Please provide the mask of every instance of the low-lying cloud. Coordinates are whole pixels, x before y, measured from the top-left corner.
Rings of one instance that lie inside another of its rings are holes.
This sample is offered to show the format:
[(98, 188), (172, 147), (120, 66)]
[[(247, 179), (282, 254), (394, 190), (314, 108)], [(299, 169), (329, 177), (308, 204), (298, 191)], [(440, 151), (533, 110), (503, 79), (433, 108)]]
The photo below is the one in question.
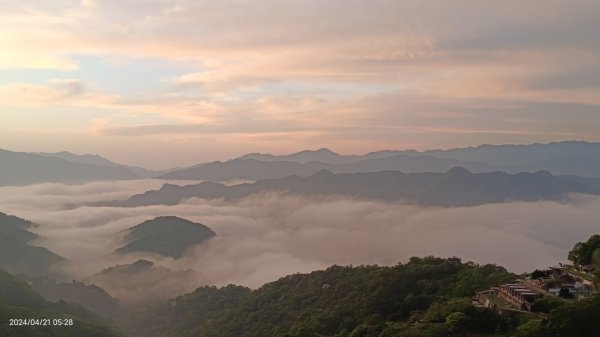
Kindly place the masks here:
[(394, 264), (415, 256), (433, 255), (445, 257), (454, 256), (481, 263), (498, 263), (517, 273), (549, 266), (565, 260), (568, 251), (576, 243), (599, 231), (597, 212), (600, 207), (600, 197), (575, 195), (570, 203), (543, 202), (531, 203), (518, 202), (459, 208), (426, 208), (395, 203), (336, 197), (308, 197), (277, 193), (263, 193), (235, 201), (191, 199), (174, 206), (161, 205), (135, 208), (87, 207), (68, 209), (64, 205), (80, 202), (113, 199), (155, 187), (160, 181), (140, 181), (78, 185), (49, 184), (24, 187), (0, 188), (2, 211), (28, 219), (39, 224), (35, 231), (46, 238), (40, 244), (70, 259), (74, 265), (74, 277), (84, 278), (117, 263), (131, 263), (140, 256), (125, 257), (112, 255), (113, 250), (120, 245), (123, 231), (155, 216), (174, 215), (205, 224), (217, 232), (217, 237), (192, 249), (181, 259), (151, 257), (157, 264), (175, 270), (193, 269), (200, 273), (197, 286), (205, 284), (225, 285), (231, 283), (255, 287), (288, 274), (325, 268), (333, 264)]

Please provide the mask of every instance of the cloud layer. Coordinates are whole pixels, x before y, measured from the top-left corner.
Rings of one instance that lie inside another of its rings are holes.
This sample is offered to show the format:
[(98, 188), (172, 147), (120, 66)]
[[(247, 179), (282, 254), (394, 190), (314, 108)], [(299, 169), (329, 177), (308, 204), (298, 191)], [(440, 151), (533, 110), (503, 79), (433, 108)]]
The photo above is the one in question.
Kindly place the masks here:
[[(105, 200), (152, 187), (153, 180), (124, 183), (97, 183), (77, 186), (49, 185), (15, 188), (1, 188), (3, 211), (32, 220), (41, 225), (34, 231), (48, 238), (39, 243), (74, 261), (76, 277), (85, 277), (113, 264), (133, 262), (141, 256), (120, 257), (109, 254), (121, 243), (122, 231), (155, 216), (174, 215), (202, 223), (212, 228), (219, 236), (191, 250), (180, 260), (151, 257), (159, 265), (175, 270), (197, 270), (196, 283), (186, 279), (185, 286), (173, 289), (191, 289), (202, 284), (224, 285), (232, 283), (256, 287), (285, 275), (297, 272), (307, 272), (336, 264), (394, 264), (414, 256), (455, 256), (481, 263), (498, 263), (515, 272), (524, 272), (553, 265), (566, 259), (566, 254), (574, 244), (598, 232), (597, 210), (600, 205), (600, 198), (577, 196), (568, 205), (551, 202), (497, 204), (463, 208), (423, 208), (390, 203), (330, 197), (305, 197), (271, 193), (255, 195), (236, 202), (193, 199), (177, 206), (157, 206), (134, 208), (90, 208), (65, 209), (62, 205), (83, 200)], [(123, 289), (115, 289), (114, 293), (123, 295)]]
[[(600, 123), (599, 95), (600, 45), (594, 33), (600, 30), (600, 4), (595, 0), (555, 1), (485, 1), (461, 0), (448, 2), (375, 0), (367, 2), (358, 0), (208, 1), (177, 0), (157, 1), (27, 1), (5, 1), (0, 4), (0, 74), (0, 108), (6, 111), (0, 141), (17, 150), (96, 152), (129, 163), (164, 166), (160, 161), (137, 156), (137, 152), (160, 149), (160, 143), (179, 148), (184, 155), (168, 158), (180, 165), (211, 159), (221, 159), (257, 150), (281, 153), (326, 145), (342, 152), (369, 151), (383, 148), (429, 148), (507, 142), (542, 142), (569, 139), (600, 140), (598, 133), (589, 126)], [(137, 146), (117, 146), (126, 141)]]

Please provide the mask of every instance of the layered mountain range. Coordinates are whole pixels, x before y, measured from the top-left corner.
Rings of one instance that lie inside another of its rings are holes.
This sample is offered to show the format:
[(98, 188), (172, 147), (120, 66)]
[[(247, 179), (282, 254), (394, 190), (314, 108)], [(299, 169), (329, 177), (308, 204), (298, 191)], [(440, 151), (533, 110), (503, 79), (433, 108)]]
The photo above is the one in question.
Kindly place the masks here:
[(236, 179), (258, 180), (268, 178), (282, 178), (292, 175), (309, 176), (321, 170), (326, 170), (336, 173), (374, 172), (392, 170), (406, 173), (427, 172), (445, 172), (454, 167), (463, 167), (475, 173), (501, 171), (509, 173), (530, 172), (545, 170), (556, 175), (576, 175), (585, 177), (600, 178), (600, 143), (574, 141), (544, 144), (514, 145), (482, 145), (474, 147), (444, 150), (430, 150), (421, 152), (412, 150), (386, 150), (368, 153), (363, 155), (341, 155), (325, 148), (314, 151), (307, 150), (287, 155), (278, 155), (255, 153), (249, 154), (223, 162), (219, 161), (198, 164), (185, 168), (175, 168), (167, 170), (150, 170), (142, 167), (120, 164), (97, 155), (86, 154), (79, 155), (68, 152), (46, 153), (28, 153), (0, 150), (0, 185), (23, 185), (48, 182), (67, 183), (79, 183), (102, 180), (122, 180), (147, 178), (189, 180), (201, 180), (218, 181)]
[(555, 176), (546, 171), (512, 174), (502, 172), (480, 173), (473, 173), (464, 168), (456, 167), (444, 173), (413, 173), (409, 174), (395, 171), (337, 174), (324, 170), (307, 177), (293, 176), (276, 179), (262, 179), (252, 183), (246, 183), (229, 186), (213, 182), (205, 182), (193, 185), (181, 186), (166, 184), (159, 190), (155, 190), (136, 195), (126, 200), (98, 203), (99, 206), (133, 207), (162, 204), (173, 205), (190, 198), (203, 198), (210, 199), (221, 198), (230, 199), (239, 198), (262, 192), (283, 192), (302, 195), (334, 195), (350, 197), (386, 200), (399, 200), (409, 204), (446, 207), (467, 206), (513, 201), (567, 200), (570, 193), (578, 193), (596, 195), (600, 194), (600, 180), (591, 178), (583, 178), (575, 176)]
[(414, 151), (393, 151), (387, 150), (369, 153), (364, 155), (340, 155), (325, 148), (314, 151), (304, 151), (289, 155), (277, 156), (269, 154), (250, 154), (228, 161), (202, 164), (160, 175), (159, 179), (202, 180), (216, 181), (234, 179), (246, 179), (255, 180), (267, 178), (278, 178), (294, 175), (307, 176), (322, 170), (326, 170), (336, 173), (374, 172), (392, 170), (408, 173), (425, 172), (445, 172), (454, 167), (460, 166), (477, 173), (500, 171), (509, 173), (530, 172), (545, 170), (557, 175), (576, 175), (600, 178), (600, 144), (583, 142), (562, 142), (558, 143), (523, 145), (482, 145), (478, 147), (446, 150)]
[[(0, 272), (0, 317), (9, 317), (26, 312), (30, 315), (65, 313), (77, 320), (77, 331), (67, 335), (90, 336), (114, 336), (114, 332), (96, 325), (96, 318), (78, 305), (85, 306), (106, 320), (120, 320), (118, 325), (133, 336), (191, 336), (199, 333), (214, 336), (266, 336), (365, 336), (376, 330), (378, 336), (397, 336), (396, 332), (427, 328), (438, 333), (430, 336), (446, 336), (450, 325), (447, 318), (458, 311), (473, 316), (472, 322), (478, 322), (473, 330), (481, 335), (495, 335), (500, 327), (509, 331), (517, 326), (506, 327), (509, 321), (496, 324), (496, 316), (491, 316), (489, 326), (480, 328), (484, 312), (472, 307), (468, 299), (478, 291), (512, 280), (514, 276), (498, 266), (464, 263), (456, 259), (411, 259), (409, 263), (388, 267), (332, 267), (324, 271), (290, 276), (255, 290), (235, 286), (195, 288), (208, 282), (200, 272), (181, 265), (192, 258), (191, 249), (214, 239), (208, 248), (220, 246), (224, 240), (214, 240), (215, 232), (205, 225), (173, 216), (155, 216), (161, 207), (150, 207), (151, 220), (130, 224), (115, 231), (120, 243), (106, 250), (107, 263), (74, 281), (59, 273), (68, 260), (43, 247), (44, 241), (36, 224), (20, 218), (0, 213), (0, 268), (10, 273)], [(132, 207), (158, 205), (175, 205), (190, 198), (234, 200), (263, 193), (288, 193), (307, 197), (338, 196), (345, 198), (379, 200), (430, 207), (464, 207), (503, 202), (568, 201), (575, 194), (600, 195), (600, 143), (564, 142), (548, 144), (484, 146), (462, 149), (423, 151), (381, 151), (361, 155), (343, 156), (326, 149), (299, 152), (291, 155), (250, 154), (224, 162), (203, 163), (187, 168), (164, 172), (119, 164), (95, 155), (78, 155), (70, 153), (23, 153), (0, 151), (0, 185), (23, 185), (37, 183), (81, 183), (89, 181), (155, 178), (201, 180), (205, 182), (182, 186), (166, 183), (159, 189), (135, 195), (123, 200), (103, 201), (88, 206)], [(439, 298), (454, 298), (447, 311), (441, 316)], [(116, 213), (144, 214), (146, 210), (111, 209)], [(246, 179), (252, 182), (233, 184), (219, 182), (232, 179)], [(562, 326), (559, 319), (550, 314), (549, 323)], [(38, 336), (46, 332), (31, 326)], [(150, 304), (150, 309), (136, 310)]]

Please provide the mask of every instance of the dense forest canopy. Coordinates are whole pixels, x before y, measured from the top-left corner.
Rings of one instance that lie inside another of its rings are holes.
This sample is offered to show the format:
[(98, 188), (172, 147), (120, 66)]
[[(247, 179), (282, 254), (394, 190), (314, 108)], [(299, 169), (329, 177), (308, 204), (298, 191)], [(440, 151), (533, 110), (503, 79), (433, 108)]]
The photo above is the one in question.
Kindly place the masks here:
[[(600, 335), (600, 327), (595, 320), (600, 314), (600, 298), (581, 303), (559, 301), (548, 298), (535, 304), (549, 314), (546, 319), (534, 315), (500, 314), (492, 310), (473, 306), (470, 298), (479, 291), (514, 280), (517, 276), (496, 265), (480, 265), (454, 258), (412, 258), (407, 262), (388, 267), (380, 266), (333, 266), (325, 270), (287, 276), (255, 290), (240, 286), (231, 285), (223, 287), (204, 286), (191, 293), (145, 309), (141, 308), (119, 317), (118, 326), (127, 336), (162, 337), (256, 337), (263, 336), (286, 337), (428, 337), (462, 336), (549, 337), (555, 336), (586, 337)], [(37, 293), (25, 282), (5, 272), (0, 272), (0, 336), (15, 337), (62, 336), (113, 337), (118, 335), (105, 326), (110, 322), (98, 319), (84, 307), (62, 301), (50, 302)], [(73, 327), (7, 326), (8, 319), (15, 317), (37, 318), (64, 317), (72, 318), (76, 323)]]
[(470, 298), (479, 291), (515, 280), (517, 276), (496, 265), (479, 265), (456, 258), (412, 258), (409, 262), (390, 267), (374, 266), (333, 266), (323, 271), (288, 276), (255, 290), (233, 285), (222, 287), (202, 287), (193, 292), (127, 317), (122, 323), (125, 330), (132, 336), (159, 337), (238, 337), (276, 336), (280, 337), (419, 337), (474, 336), (552, 337), (557, 336), (581, 337), (600, 336), (600, 327), (592, 317), (600, 317), (600, 297), (581, 304), (547, 297), (537, 301), (535, 305), (538, 311), (548, 313), (547, 317), (510, 311), (502, 313), (472, 305)]
[[(80, 303), (85, 304), (94, 299), (88, 296), (91, 291), (99, 292), (100, 288), (74, 282), (71, 288), (48, 279), (19, 278), (0, 270), (0, 336), (15, 337), (61, 336), (108, 337), (119, 336), (106, 326), (113, 324), (128, 337), (263, 337), (444, 337), (448, 336), (581, 337), (600, 336), (600, 325), (595, 321), (600, 315), (600, 298), (583, 301), (567, 300), (546, 296), (536, 300), (533, 304), (534, 314), (515, 311), (500, 312), (472, 305), (472, 299), (477, 292), (515, 280), (520, 277), (499, 266), (490, 264), (482, 265), (462, 261), (458, 258), (414, 257), (407, 262), (391, 266), (364, 265), (358, 266), (334, 266), (307, 274), (292, 274), (253, 290), (242, 286), (230, 285), (223, 287), (203, 286), (188, 294), (145, 308), (133, 308), (128, 312), (122, 312), (114, 322), (96, 316), (83, 306), (62, 301), (52, 302), (39, 295), (30, 285), (42, 290), (38, 283), (52, 286), (63, 292), (75, 287), (81, 290)], [(70, 318), (76, 323), (71, 327), (44, 326), (8, 326), (9, 318)], [(568, 256), (580, 263), (585, 263), (588, 256), (593, 260), (600, 236), (594, 235), (586, 243), (577, 243)], [(549, 271), (535, 270), (531, 275), (533, 279), (546, 277)]]
[[(508, 328), (490, 310), (476, 309), (470, 305), (469, 297), (479, 291), (514, 279), (515, 275), (498, 266), (463, 263), (457, 258), (444, 259), (428, 257), (424, 258), (413, 258), (407, 263), (391, 267), (371, 266), (334, 266), (322, 271), (288, 276), (253, 291), (240, 286), (214, 287), (203, 287), (190, 294), (181, 296), (162, 305), (153, 307), (126, 324), (130, 334), (134, 336), (188, 337), (195, 336), (241, 336), (246, 337), (257, 336), (397, 336), (398, 325), (419, 316), (427, 317), (430, 328), (443, 334), (447, 330), (446, 317), (459, 307), (469, 318), (468, 328), (475, 331), (488, 332)], [(482, 321), (484, 315), (488, 321)]]
[(581, 265), (589, 265), (593, 263), (600, 265), (600, 235), (593, 235), (585, 242), (581, 242), (577, 243), (569, 253), (568, 258), (576, 264)]
[[(27, 283), (4, 271), (0, 270), (0, 336), (5, 337), (116, 337), (121, 336), (105, 326), (105, 323), (97, 318), (88, 310), (81, 306), (62, 301), (54, 302), (48, 301), (31, 289)], [(30, 324), (21, 326), (10, 326), (10, 319), (31, 319), (40, 321), (36, 319), (52, 319), (72, 320), (72, 325), (57, 326), (53, 324), (45, 325)]]

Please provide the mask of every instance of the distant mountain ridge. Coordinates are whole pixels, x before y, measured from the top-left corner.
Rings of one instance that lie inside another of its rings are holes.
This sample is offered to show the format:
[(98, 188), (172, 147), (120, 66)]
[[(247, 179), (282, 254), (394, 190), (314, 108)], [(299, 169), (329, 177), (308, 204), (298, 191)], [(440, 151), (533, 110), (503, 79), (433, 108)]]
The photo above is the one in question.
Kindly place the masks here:
[(187, 198), (239, 198), (262, 192), (281, 191), (303, 195), (337, 195), (372, 199), (399, 200), (412, 204), (447, 207), (473, 206), (482, 204), (512, 201), (565, 200), (570, 193), (600, 194), (600, 189), (595, 185), (596, 179), (585, 179), (578, 181), (574, 179), (564, 179), (544, 171), (529, 173), (508, 174), (503, 172), (481, 173), (472, 173), (464, 168), (456, 167), (444, 173), (416, 173), (408, 174), (396, 171), (388, 171), (364, 173), (337, 174), (324, 170), (307, 177), (293, 176), (277, 179), (263, 179), (256, 182), (229, 186), (212, 182), (204, 182), (196, 185), (180, 186), (165, 183), (160, 190), (150, 191), (133, 196), (126, 200), (100, 203), (99, 205), (129, 207), (162, 204), (174, 205)]
[(317, 150), (306, 150), (288, 155), (281, 155), (279, 156), (270, 154), (252, 153), (235, 159), (253, 159), (267, 162), (280, 161), (293, 161), (301, 163), (307, 163), (313, 161), (332, 164), (348, 163), (353, 161), (360, 160), (360, 156), (342, 156), (326, 148), (322, 148)]
[(421, 152), (441, 158), (451, 158), (462, 161), (467, 160), (484, 162), (494, 166), (505, 166), (520, 165), (547, 160), (557, 157), (567, 156), (586, 157), (600, 160), (600, 143), (596, 143), (581, 141), (565, 141), (543, 144), (539, 143), (522, 145), (505, 144), (503, 145), (493, 145), (485, 144), (475, 147), (461, 148), (445, 150), (432, 150)]
[(31, 153), (33, 154), (42, 156), (47, 157), (56, 157), (64, 159), (72, 162), (85, 164), (105, 166), (122, 166), (99, 155), (93, 154), (86, 154), (80, 155), (67, 151), (62, 151), (53, 153), (43, 152)]
[(508, 172), (521, 172), (526, 171), (528, 172), (540, 170), (547, 170), (556, 175), (575, 175), (589, 177), (600, 178), (600, 159), (590, 157), (586, 157), (571, 155), (563, 155), (551, 158), (526, 164), (517, 165), (499, 168), (502, 170)]
[(476, 173), (502, 171), (509, 173), (530, 172), (545, 170), (557, 175), (576, 175), (600, 178), (600, 144), (580, 142), (564, 142), (560, 143), (521, 145), (484, 145), (474, 148), (443, 150), (433, 150), (421, 152), (412, 150), (402, 151), (386, 150), (360, 155), (343, 156), (325, 148), (314, 151), (304, 151), (288, 155), (279, 156), (255, 153), (224, 162), (215, 162), (197, 165), (180, 170), (175, 170), (156, 178), (161, 179), (199, 180), (220, 181), (235, 179), (257, 180), (271, 178), (281, 178), (292, 175), (307, 176), (322, 170), (326, 170), (336, 173), (352, 173), (396, 170), (406, 173), (429, 172), (445, 172), (451, 168), (459, 166)]
[(86, 154), (80, 155), (72, 153), (68, 151), (61, 151), (63, 152), (50, 153), (42, 152), (34, 154), (46, 157), (55, 157), (64, 159), (68, 161), (76, 163), (100, 166), (117, 167), (125, 168), (138, 176), (146, 178), (153, 178), (162, 174), (169, 172), (174, 169), (164, 170), (152, 170), (137, 166), (133, 166), (116, 163), (101, 156), (93, 154)]
[(123, 180), (138, 179), (141, 177), (124, 167), (115, 167), (73, 162), (59, 157), (49, 157), (35, 154), (9, 151), (0, 149), (0, 186), (13, 185), (25, 185), (37, 183), (80, 183), (92, 181), (109, 180)]
[(576, 175), (595, 178), (600, 178), (600, 144), (580, 141), (566, 141), (543, 144), (511, 145), (482, 145), (474, 147), (439, 150), (418, 151), (414, 150), (383, 150), (360, 155), (341, 155), (326, 148), (315, 150), (307, 150), (287, 155), (279, 155), (252, 153), (224, 162), (201, 163), (185, 168), (176, 168), (162, 171), (150, 170), (140, 167), (119, 164), (97, 155), (90, 154), (78, 155), (67, 151), (52, 153), (23, 153), (0, 150), (0, 186), (53, 182), (60, 183), (81, 183), (93, 181), (138, 179), (143, 178), (202, 180), (216, 181), (238, 179), (256, 180), (268, 178), (280, 178), (292, 175), (308, 176), (322, 170), (328, 170), (335, 173), (373, 172), (391, 170), (398, 170), (406, 173), (421, 172), (444, 172), (452, 167), (461, 166), (473, 172), (486, 172), (501, 171), (512, 173), (545, 170), (557, 175)]
[(430, 172), (444, 172), (456, 166), (463, 166), (475, 172), (494, 171), (492, 167), (481, 163), (473, 162), (462, 162), (451, 159), (438, 158), (431, 156), (394, 155), (396, 156), (371, 159), (366, 159), (347, 163), (335, 164), (313, 161), (305, 163), (290, 161), (262, 161), (255, 159), (236, 159), (225, 162), (215, 162), (170, 173), (157, 177), (161, 179), (196, 180), (221, 181), (235, 179), (243, 179), (254, 180), (274, 178), (281, 178), (293, 175), (308, 176), (322, 170), (326, 170), (335, 173), (349, 173), (374, 172), (395, 170), (407, 173)]
[(223, 162), (218, 161), (171, 172), (157, 177), (159, 179), (172, 180), (198, 180), (221, 181), (233, 179), (244, 179), (253, 180), (269, 178), (280, 178), (292, 175), (306, 175), (314, 173), (314, 169), (304, 164), (292, 161), (265, 161), (254, 159), (234, 159), (234, 160)]
[(580, 141), (563, 141), (544, 144), (539, 143), (529, 144), (506, 144), (496, 145), (484, 144), (474, 147), (444, 149), (435, 149), (422, 151), (412, 150), (383, 150), (372, 152), (362, 155), (341, 155), (325, 148), (314, 151), (307, 150), (287, 155), (277, 155), (254, 153), (245, 155), (235, 159), (254, 159), (264, 161), (294, 161), (302, 163), (307, 163), (311, 161), (317, 161), (325, 163), (345, 163), (369, 159), (375, 159), (391, 157), (398, 155), (428, 155), (440, 158), (449, 158), (461, 161), (467, 161), (482, 162), (494, 166), (509, 166), (529, 163), (546, 160), (554, 157), (565, 156), (592, 157), (590, 158), (600, 159), (600, 143)]

